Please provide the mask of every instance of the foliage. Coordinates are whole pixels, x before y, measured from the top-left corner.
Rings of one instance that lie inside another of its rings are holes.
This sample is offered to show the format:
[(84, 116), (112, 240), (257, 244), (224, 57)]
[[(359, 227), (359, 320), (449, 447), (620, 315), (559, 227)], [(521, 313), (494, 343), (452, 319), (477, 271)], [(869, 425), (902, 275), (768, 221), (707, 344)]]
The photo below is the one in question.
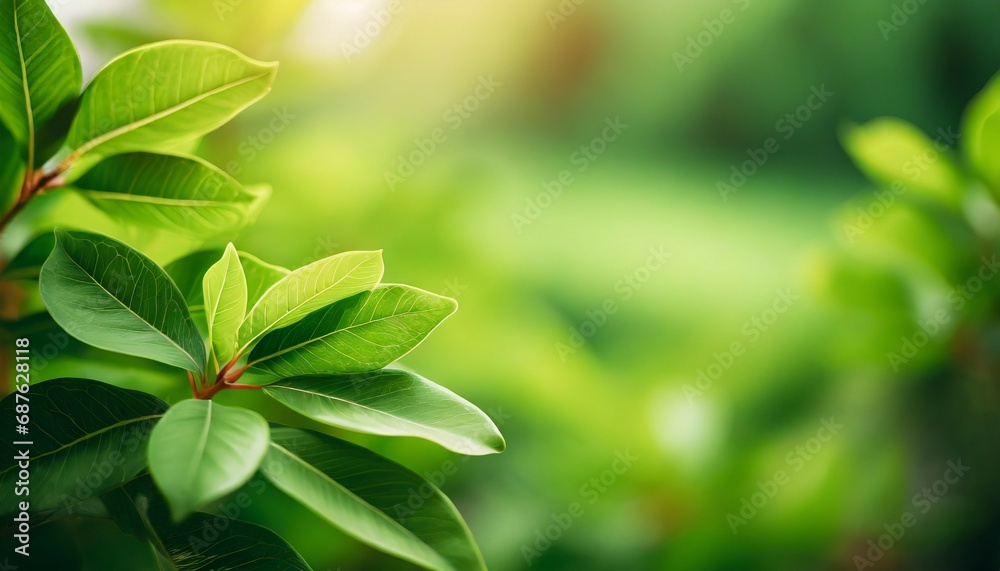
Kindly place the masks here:
[[(259, 390), (317, 424), (373, 434), (420, 437), (469, 456), (502, 452), (505, 442), (493, 422), (470, 402), (410, 371), (386, 368), (408, 353), (457, 308), (456, 301), (408, 286), (384, 284), (381, 251), (340, 253), (291, 270), (267, 264), (229, 243), (223, 251), (203, 250), (177, 260), (165, 269), (125, 242), (99, 233), (59, 229), (38, 234), (1, 270), (3, 279), (33, 281), (50, 318), (71, 337), (97, 348), (163, 363), (188, 382), (194, 397), (170, 405), (146, 393), (88, 379), (60, 378), (29, 386), (28, 364), (14, 391), (0, 403), (5, 419), (30, 412), (33, 446), (30, 502), (14, 496), (18, 469), (9, 440), (2, 443), (0, 511), (56, 520), (74, 513), (112, 519), (123, 531), (149, 543), (161, 567), (184, 569), (309, 569), (292, 547), (267, 529), (234, 519), (212, 543), (196, 544), (190, 540), (209, 515), (200, 511), (262, 478), (357, 540), (429, 569), (464, 570), (485, 568), (477, 546), (456, 507), (427, 480), (363, 448), (319, 432), (279, 425), (246, 408), (220, 405), (211, 399), (223, 390)], [(167, 41), (132, 49), (108, 63), (83, 90), (79, 59), (69, 38), (43, 0), (13, 0), (0, 4), (0, 18), (12, 41), (0, 44), (0, 189), (9, 194), (1, 231), (39, 194), (75, 192), (112, 217), (139, 228), (163, 228), (201, 238), (230, 235), (252, 221), (269, 192), (242, 185), (227, 173), (184, 150), (269, 92), (278, 65), (255, 61), (227, 47), (203, 42)], [(413, 489), (432, 490), (418, 507), (407, 504)], [(146, 372), (135, 371), (137, 386)]]

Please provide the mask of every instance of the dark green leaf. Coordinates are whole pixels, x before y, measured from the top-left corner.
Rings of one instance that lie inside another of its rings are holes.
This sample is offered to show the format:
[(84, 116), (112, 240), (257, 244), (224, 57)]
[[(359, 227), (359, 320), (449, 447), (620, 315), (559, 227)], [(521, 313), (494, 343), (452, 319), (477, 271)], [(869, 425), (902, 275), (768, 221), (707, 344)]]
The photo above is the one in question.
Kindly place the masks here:
[(319, 433), (286, 427), (274, 427), (271, 434), (272, 442), (260, 469), (265, 477), (290, 496), (346, 533), (375, 548), (432, 570), (463, 571), (485, 570), (484, 562), (467, 526), (451, 501), (432, 484), (407, 469), (358, 446)]
[(56, 230), (56, 245), (41, 270), (39, 287), (42, 298), (54, 319), (71, 335), (98, 348), (148, 358), (201, 374), (206, 364), (206, 355), (204, 343), (191, 318), (183, 298), (175, 285), (161, 268), (142, 254), (117, 240), (94, 234)]
[(247, 571), (307, 571), (311, 569), (297, 552), (281, 538), (266, 528), (235, 519), (224, 519), (204, 513), (195, 513), (181, 523), (174, 523), (170, 520), (163, 497), (157, 491), (148, 477), (143, 477), (102, 496), (108, 511), (123, 531), (150, 543), (160, 558), (161, 566), (168, 569), (190, 571), (236, 570)]
[(44, 162), (45, 157), (35, 157), (36, 148), (43, 142), (37, 140), (39, 131), (72, 101), (80, 91), (82, 80), (80, 61), (71, 40), (43, 0), (2, 0), (0, 4), (0, 27), (4, 30), (5, 38), (0, 43), (0, 117), (26, 151), (29, 163), (35, 164)]
[[(166, 403), (150, 395), (90, 380), (64, 378), (33, 385), (27, 394), (13, 393), (0, 401), (0, 413), (11, 428), (18, 413), (14, 407), (28, 403), (30, 419), (29, 433), (22, 436), (8, 431), (0, 446), (0, 513), (10, 513), (19, 501), (29, 501), (32, 512), (69, 507), (130, 480), (146, 467), (146, 449), (148, 437), (154, 425), (168, 409)], [(30, 449), (30, 497), (15, 496), (19, 469), (14, 459), (24, 449)], [(24, 440), (32, 441), (31, 446), (20, 446), (12, 443)]]
[(7, 212), (16, 199), (23, 179), (25, 162), (22, 158), (18, 143), (1, 121), (0, 124), (0, 212)]

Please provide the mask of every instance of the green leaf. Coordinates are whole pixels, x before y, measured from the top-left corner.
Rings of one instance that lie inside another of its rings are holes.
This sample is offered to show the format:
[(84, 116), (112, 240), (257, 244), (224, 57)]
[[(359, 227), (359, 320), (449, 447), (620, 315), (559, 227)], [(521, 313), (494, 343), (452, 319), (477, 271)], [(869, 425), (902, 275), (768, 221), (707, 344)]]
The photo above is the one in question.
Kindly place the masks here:
[(243, 352), (254, 342), (269, 331), (290, 325), (315, 310), (355, 294), (373, 289), (380, 281), (384, 270), (380, 251), (347, 252), (328, 257), (293, 271), (269, 288), (249, 311), (240, 329), (238, 341)]
[(268, 334), (254, 347), (249, 359), (251, 365), (265, 370), (279, 377), (290, 377), (300, 375), (354, 373), (381, 369), (407, 354), (458, 307), (455, 300), (408, 286), (386, 285), (351, 297), (314, 312), (293, 325)]
[(963, 150), (966, 158), (972, 169), (989, 187), (996, 197), (1000, 197), (1000, 75), (996, 75), (987, 86), (970, 104), (966, 112), (963, 128)]
[(485, 570), (484, 562), (468, 528), (451, 501), (432, 484), (407, 469), (358, 446), (319, 433), (286, 427), (275, 427), (272, 431), (272, 441), (261, 470), (265, 477), (281, 490), (346, 533), (375, 548), (429, 569), (453, 571)]
[[(130, 480), (146, 467), (146, 445), (151, 430), (167, 409), (166, 403), (150, 395), (90, 380), (63, 378), (32, 385), (28, 394), (12, 393), (0, 401), (0, 413), (11, 424), (20, 413), (14, 407), (28, 403), (30, 412), (29, 434), (2, 440), (0, 447), (0, 514), (13, 511), (18, 502), (28, 500), (33, 512), (69, 507)], [(19, 470), (14, 458), (24, 449), (30, 449), (30, 498), (14, 494)], [(12, 444), (21, 440), (32, 441), (30, 447)]]
[(30, 240), (0, 273), (0, 278), (7, 279), (33, 279), (37, 278), (43, 264), (53, 249), (55, 238), (53, 232), (45, 232)]
[(209, 267), (221, 258), (225, 251), (225, 249), (214, 249), (201, 250), (182, 257), (166, 265), (164, 269), (174, 282), (183, 296), (192, 311), (203, 309), (204, 302), (203, 289), (203, 279)]
[(219, 525), (219, 517), (197, 512), (181, 523), (171, 523), (162, 495), (158, 493), (148, 477), (142, 477), (119, 488), (110, 491), (102, 497), (109, 513), (123, 531), (150, 543), (166, 568), (175, 570), (202, 571), (229, 569), (268, 571), (311, 571), (310, 567), (284, 540), (268, 529), (236, 519), (225, 519), (225, 525)]
[(16, 200), (24, 175), (24, 161), (21, 157), (21, 152), (18, 144), (4, 124), (0, 121), (0, 212), (7, 212)]
[(42, 145), (37, 134), (78, 95), (82, 82), (82, 73), (79, 58), (71, 40), (43, 0), (3, 0), (0, 4), (0, 21), (6, 36), (0, 43), (0, 118), (27, 152), (27, 163), (33, 165), (43, 162), (46, 157), (35, 157), (36, 148)]
[(386, 369), (355, 375), (298, 377), (283, 380), (263, 388), (266, 393), (294, 410), (317, 421), (351, 430), (378, 435), (419, 437), (435, 442), (453, 451), (470, 455), (484, 455), (504, 451), (504, 439), (491, 419), (474, 405), (447, 389), (413, 373), (399, 370)]
[(912, 124), (893, 118), (880, 118), (863, 125), (850, 126), (844, 133), (843, 140), (846, 149), (860, 169), (875, 182), (891, 188), (898, 193), (910, 191), (957, 208), (961, 203), (963, 188), (962, 178), (950, 156), (949, 142), (940, 137), (938, 141), (933, 141)]
[(84, 342), (102, 349), (147, 358), (202, 374), (206, 363), (205, 347), (181, 294), (165, 272), (142, 254), (117, 240), (94, 234), (56, 230), (55, 247), (41, 270), (39, 287), (42, 299), (55, 321), (71, 335)]
[(288, 269), (267, 263), (252, 255), (244, 252), (239, 252), (240, 260), (245, 272), (248, 290), (248, 307), (252, 307), (269, 288), (290, 273)]
[(198, 508), (235, 490), (247, 482), (257, 469), (267, 449), (269, 430), (266, 421), (258, 414), (249, 410), (218, 405), (210, 400), (198, 400), (188, 399), (174, 405), (153, 431), (149, 447), (149, 467), (154, 480), (167, 499), (175, 521), (180, 521)]
[(229, 175), (199, 158), (138, 152), (116, 155), (103, 160), (71, 185), (94, 205), (114, 218), (127, 222), (137, 222), (164, 227), (173, 231), (207, 237), (240, 228), (251, 220), (251, 209), (260, 197), (248, 191)]
[(78, 113), (66, 141), (77, 156), (92, 153), (104, 156), (134, 150), (158, 150), (201, 136), (218, 128), (268, 92), (277, 70), (277, 64), (255, 61), (226, 46), (196, 41), (167, 41), (143, 46), (126, 52), (106, 65), (95, 77), (84, 92)]
[[(207, 269), (223, 255), (224, 249), (211, 249), (196, 252), (181, 258), (167, 265), (165, 269), (179, 288), (192, 311), (203, 309), (204, 302), (203, 289), (203, 279)], [(247, 283), (248, 295), (247, 307), (252, 307), (259, 299), (261, 295), (275, 283), (290, 273), (288, 269), (263, 262), (258, 258), (245, 252), (238, 252), (241, 264), (243, 267)]]
[(208, 270), (203, 281), (203, 295), (205, 302), (208, 336), (211, 341), (217, 367), (220, 362), (224, 364), (232, 357), (236, 347), (236, 338), (239, 327), (245, 315), (247, 300), (247, 286), (245, 274), (235, 247), (230, 242), (221, 259)]

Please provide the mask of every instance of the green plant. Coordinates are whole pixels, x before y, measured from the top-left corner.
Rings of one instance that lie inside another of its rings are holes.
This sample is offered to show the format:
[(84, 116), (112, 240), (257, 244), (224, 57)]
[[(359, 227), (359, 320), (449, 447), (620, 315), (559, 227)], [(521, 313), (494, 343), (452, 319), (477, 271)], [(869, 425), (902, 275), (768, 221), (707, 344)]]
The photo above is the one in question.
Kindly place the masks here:
[[(340, 253), (290, 271), (237, 251), (233, 244), (180, 257), (165, 269), (123, 241), (93, 231), (59, 230), (37, 234), (3, 269), (2, 278), (34, 283), (50, 319), (73, 338), (102, 350), (153, 360), (186, 377), (193, 397), (170, 405), (150, 394), (89, 379), (59, 378), (31, 385), (30, 338), (18, 338), (15, 391), (0, 402), (0, 417), (16, 419), (22, 436), (0, 442), (0, 513), (47, 522), (70, 514), (112, 518), (123, 531), (149, 543), (164, 569), (309, 569), (301, 557), (279, 536), (253, 524), (232, 520), (217, 539), (208, 543), (195, 533), (210, 516), (200, 510), (260, 478), (360, 541), (429, 569), (465, 570), (485, 568), (477, 546), (456, 508), (432, 483), (373, 452), (324, 433), (270, 423), (254, 410), (217, 404), (211, 399), (223, 390), (258, 390), (317, 423), (370, 434), (421, 437), (463, 454), (480, 455), (503, 451), (506, 444), (493, 422), (470, 402), (414, 373), (387, 367), (409, 352), (457, 308), (455, 301), (405, 285), (384, 284), (381, 251)], [(246, 188), (216, 167), (181, 151), (268, 93), (277, 65), (254, 61), (224, 46), (174, 40), (141, 47), (119, 56), (100, 71), (81, 94), (81, 67), (71, 41), (42, 0), (5, 0), (0, 5), (5, 37), (0, 46), (0, 175), (6, 208), (0, 232), (39, 194), (77, 192), (116, 219), (200, 237), (230, 234), (250, 222), (267, 197), (267, 190)], [(30, 440), (30, 486), (23, 481), (14, 440)], [(431, 490), (417, 506), (408, 501), (413, 489)]]
[(955, 373), (980, 375), (994, 359), (990, 355), (990, 325), (999, 294), (996, 257), (1000, 241), (1000, 80), (996, 75), (968, 105), (959, 130), (943, 125), (929, 135), (902, 119), (879, 118), (862, 125), (850, 125), (842, 131), (844, 147), (857, 165), (880, 189), (853, 202), (837, 216), (836, 227), (845, 247), (824, 266), (819, 284), (849, 317), (857, 319), (857, 333), (840, 351), (896, 373), (955, 366)]

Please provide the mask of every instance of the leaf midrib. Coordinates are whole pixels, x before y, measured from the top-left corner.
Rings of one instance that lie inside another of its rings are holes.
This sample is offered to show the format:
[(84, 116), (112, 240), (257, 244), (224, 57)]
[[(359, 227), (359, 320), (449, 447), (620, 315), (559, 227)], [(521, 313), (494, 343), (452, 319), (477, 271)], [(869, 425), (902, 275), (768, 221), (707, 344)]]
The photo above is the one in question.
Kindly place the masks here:
[(34, 167), (34, 152), (35, 142), (34, 115), (31, 101), (30, 90), (22, 40), (19, 29), (18, 16), (18, 4), (17, 0), (11, 0), (13, 7), (13, 16), (15, 36), (18, 50), (19, 62), (21, 69), (22, 88), (24, 93), (26, 112), (26, 116), (28, 123), (28, 135), (29, 139), (27, 168), (29, 173)]
[(236, 201), (183, 199), (177, 198), (157, 197), (146, 195), (141, 195), (109, 191), (101, 191), (85, 189), (78, 189), (89, 198), (97, 200), (103, 200), (129, 202), (144, 203), (166, 206), (179, 207), (195, 206), (206, 207), (225, 207), (231, 205), (236, 205), (243, 206), (243, 202)]
[(191, 371), (200, 372), (200, 367), (191, 354), (163, 332), (159, 330), (136, 313), (121, 300), (104, 287), (88, 270), (81, 265), (70, 255), (63, 246), (63, 251), (68, 259), (86, 275), (90, 278), (92, 282), (105, 292), (109, 297), (119, 303), (122, 307), (150, 329), (165, 339), (184, 354), (195, 366)]
[(302, 342), (255, 360), (249, 363), (248, 367), (256, 365), (264, 361), (272, 359), (289, 352), (296, 350), (334, 335), (381, 322), (382, 321), (395, 318), (400, 318), (411, 315), (417, 315), (423, 313), (431, 313), (439, 310), (439, 308), (408, 311), (385, 316), (360, 323), (357, 323), (314, 337)]
[[(207, 449), (207, 445), (209, 434), (211, 430), (212, 416), (212, 410), (213, 402), (208, 399), (206, 413), (203, 423), (204, 424), (199, 442), (197, 447), (197, 451), (193, 458), (192, 467), (200, 466), (204, 459), (204, 456)], [(191, 471), (193, 476), (197, 475), (199, 470), (196, 468)]]
[(115, 138), (143, 127), (178, 111), (196, 104), (210, 97), (252, 81), (265, 77), (272, 72), (271, 68), (225, 84), (174, 105), (136, 121), (131, 122), (83, 143), (73, 153), (78, 157), (92, 150), (98, 146)]
[(354, 406), (377, 414), (378, 415), (400, 420), (408, 424), (426, 429), (437, 434), (444, 434), (461, 439), (461, 436), (434, 427), (429, 425), (384, 411), (353, 401), (340, 397), (320, 393), (313, 390), (309, 390), (282, 384), (265, 385), (265, 392), (274, 389), (286, 389), (290, 391), (302, 393), (322, 398), (326, 398)]

